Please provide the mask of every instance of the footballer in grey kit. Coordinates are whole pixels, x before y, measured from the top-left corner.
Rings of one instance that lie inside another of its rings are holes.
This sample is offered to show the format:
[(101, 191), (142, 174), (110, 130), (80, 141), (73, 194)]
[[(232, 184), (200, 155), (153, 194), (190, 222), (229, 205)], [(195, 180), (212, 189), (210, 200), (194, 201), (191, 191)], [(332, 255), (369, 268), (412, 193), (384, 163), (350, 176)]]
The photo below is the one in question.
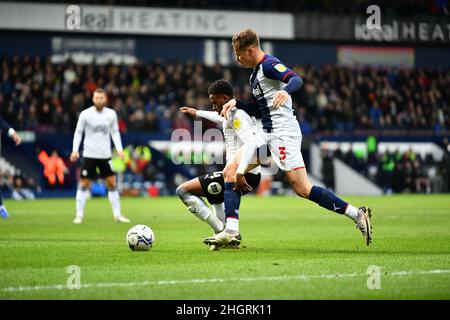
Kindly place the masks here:
[(117, 115), (114, 110), (106, 107), (107, 99), (104, 90), (100, 89), (95, 89), (93, 96), (93, 101), (94, 105), (80, 113), (74, 135), (72, 152), (70, 158), (71, 162), (76, 162), (80, 158), (79, 149), (83, 134), (84, 134), (82, 165), (80, 176), (80, 181), (76, 196), (76, 215), (73, 221), (76, 225), (82, 223), (87, 196), (87, 192), (90, 188), (91, 181), (100, 178), (104, 179), (108, 188), (108, 197), (111, 204), (115, 221), (125, 223), (131, 222), (121, 214), (120, 199), (115, 174), (111, 168), (111, 137), (118, 153), (119, 157), (123, 158), (123, 149), (119, 132)]
[[(201, 220), (207, 223), (213, 230), (215, 234), (220, 233), (224, 228), (225, 224), (224, 201), (224, 186), (229, 180), (235, 178), (228, 175), (229, 168), (237, 167), (239, 163), (235, 162), (235, 156), (244, 145), (250, 141), (255, 140), (257, 133), (260, 129), (260, 121), (250, 117), (247, 113), (242, 110), (236, 110), (231, 117), (227, 120), (219, 115), (223, 105), (234, 97), (234, 91), (231, 83), (223, 79), (221, 79), (212, 83), (208, 89), (209, 99), (213, 108), (216, 111), (204, 111), (185, 106), (179, 109), (180, 111), (193, 117), (199, 117), (204, 118), (221, 125), (223, 130), (225, 140), (226, 160), (227, 163), (223, 171), (213, 172), (182, 183), (176, 190), (177, 195), (193, 214)], [(243, 195), (257, 188), (261, 178), (259, 161), (255, 158), (245, 175), (249, 189), (241, 191)], [(240, 237), (228, 245), (227, 247), (238, 248), (240, 243)], [(212, 206), (212, 211), (201, 198), (205, 197)], [(210, 250), (216, 250), (216, 246), (210, 246)]]

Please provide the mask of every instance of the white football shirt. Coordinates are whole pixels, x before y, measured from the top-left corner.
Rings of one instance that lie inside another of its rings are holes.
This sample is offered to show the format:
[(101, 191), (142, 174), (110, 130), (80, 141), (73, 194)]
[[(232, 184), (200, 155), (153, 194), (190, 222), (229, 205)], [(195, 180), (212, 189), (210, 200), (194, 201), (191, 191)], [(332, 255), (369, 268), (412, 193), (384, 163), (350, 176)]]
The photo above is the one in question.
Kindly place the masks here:
[[(197, 110), (197, 116), (204, 118), (222, 125), (222, 129), (224, 133), (226, 154), (226, 159), (228, 163), (234, 156), (240, 148), (244, 145), (246, 141), (252, 140), (256, 140), (257, 136), (261, 133), (262, 128), (261, 121), (249, 116), (245, 111), (238, 109), (233, 109), (230, 113), (229, 119), (227, 120), (216, 112), (212, 111), (207, 111)], [(260, 173), (261, 167), (259, 166), (248, 172), (255, 174)]]
[(118, 124), (117, 114), (113, 109), (104, 107), (100, 113), (94, 106), (92, 106), (82, 111), (78, 119), (73, 141), (73, 151), (78, 152), (82, 137), (84, 132), (83, 155), (84, 158), (104, 159), (110, 159), (112, 155), (111, 150), (111, 137), (118, 152), (123, 150)]

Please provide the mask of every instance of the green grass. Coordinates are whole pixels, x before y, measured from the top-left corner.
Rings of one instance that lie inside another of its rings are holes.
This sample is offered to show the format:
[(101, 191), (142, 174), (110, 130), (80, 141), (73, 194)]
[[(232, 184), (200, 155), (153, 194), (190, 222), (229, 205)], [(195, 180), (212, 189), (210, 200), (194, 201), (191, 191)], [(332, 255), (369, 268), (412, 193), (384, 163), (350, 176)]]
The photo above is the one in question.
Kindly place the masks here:
[[(201, 242), (202, 238), (211, 234), (209, 227), (192, 216), (176, 198), (136, 199), (122, 198), (123, 213), (132, 219), (133, 224), (148, 224), (156, 234), (155, 246), (148, 252), (131, 252), (124, 241), (129, 225), (113, 223), (109, 202), (105, 199), (93, 199), (87, 203), (85, 219), (83, 225), (72, 225), (74, 199), (42, 200), (31, 202), (5, 202), (12, 217), (0, 221), (0, 299), (437, 299), (450, 299), (450, 195), (423, 196), (353, 197), (346, 199), (356, 204), (367, 204), (373, 208), (374, 242), (367, 248), (360, 234), (348, 218), (329, 212), (310, 202), (293, 197), (243, 198), (240, 225), (244, 240), (242, 249), (211, 252)], [(72, 265), (80, 266), (82, 289), (69, 290), (65, 287), (68, 277), (67, 268)], [(381, 290), (367, 289), (367, 269), (371, 264), (381, 267)], [(439, 273), (429, 273), (430, 270), (443, 270)]]

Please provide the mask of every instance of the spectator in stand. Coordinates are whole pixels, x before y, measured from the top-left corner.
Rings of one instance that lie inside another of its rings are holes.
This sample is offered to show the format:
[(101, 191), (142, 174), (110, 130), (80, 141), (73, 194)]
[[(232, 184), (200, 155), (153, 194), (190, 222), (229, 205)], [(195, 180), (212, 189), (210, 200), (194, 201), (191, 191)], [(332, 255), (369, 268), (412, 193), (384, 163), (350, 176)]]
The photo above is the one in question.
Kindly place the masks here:
[(322, 179), (324, 183), (326, 188), (334, 192), (335, 188), (335, 173), (333, 159), (333, 151), (326, 147), (324, 147), (322, 151)]
[[(139, 63), (131, 66), (99, 65), (79, 65), (69, 60), (60, 64), (52, 64), (49, 57), (3, 56), (0, 61), (0, 116), (18, 129), (27, 129), (43, 132), (67, 133), (73, 131), (77, 116), (89, 99), (89, 92), (98, 87), (105, 88), (111, 105), (118, 113), (121, 132), (128, 131), (145, 131), (170, 135), (171, 129), (180, 127), (192, 130), (192, 126), (178, 116), (176, 110), (182, 101), (194, 105), (207, 105), (203, 97), (208, 84), (216, 79), (217, 75), (227, 75), (236, 88), (236, 98), (247, 99), (251, 93), (245, 85), (248, 81), (246, 71), (232, 66), (215, 65), (210, 67), (198, 62), (176, 62), (156, 60), (146, 65)], [(301, 125), (306, 133), (333, 131), (342, 132), (353, 130), (391, 129), (414, 130), (432, 130), (439, 134), (450, 129), (450, 78), (448, 69), (436, 68), (397, 69), (390, 67), (355, 67), (326, 65), (320, 66), (291, 66), (303, 75), (305, 87), (294, 95), (294, 107)]]
[(390, 152), (386, 152), (384, 155), (383, 159), (382, 168), (383, 174), (382, 172), (383, 178), (383, 192), (386, 194), (391, 194), (393, 191), (393, 175), (395, 168), (395, 163), (394, 154)]
[(355, 168), (357, 165), (357, 159), (354, 152), (353, 145), (354, 144), (350, 144), (349, 150), (344, 154), (343, 159), (345, 163), (351, 167)]
[(444, 151), (443, 157), (439, 165), (440, 165), (440, 170), (443, 178), (444, 186), (443, 188), (445, 193), (450, 191), (450, 145), (448, 139), (449, 138), (444, 138), (442, 146)]
[(33, 189), (37, 189), (32, 178), (27, 178), (19, 171), (18, 170), (13, 178), (13, 183), (12, 198), (16, 200), (33, 200), (35, 199), (35, 195)]
[(419, 159), (416, 159), (413, 164), (413, 169), (414, 167), (416, 177), (415, 180), (415, 191), (418, 193), (427, 193), (427, 194), (431, 193), (431, 186), (430, 182), (424, 169), (424, 167)]
[(57, 150), (53, 150), (50, 156), (43, 150), (39, 153), (38, 158), (44, 167), (44, 175), (46, 178), (50, 187), (58, 186), (57, 185), (58, 182), (60, 186), (64, 185), (65, 176), (68, 172), (68, 169), (63, 160), (58, 154)]

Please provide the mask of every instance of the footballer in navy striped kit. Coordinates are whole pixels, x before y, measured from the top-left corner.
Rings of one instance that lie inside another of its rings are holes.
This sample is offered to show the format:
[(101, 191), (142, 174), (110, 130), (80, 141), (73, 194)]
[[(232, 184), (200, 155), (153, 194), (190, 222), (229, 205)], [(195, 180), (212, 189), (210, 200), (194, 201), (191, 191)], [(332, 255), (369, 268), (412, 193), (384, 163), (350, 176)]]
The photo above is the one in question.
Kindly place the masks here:
[(235, 183), (226, 183), (224, 197), (226, 220), (226, 229), (211, 240), (211, 244), (225, 245), (240, 235), (238, 223), (241, 190), (246, 184), (244, 175), (251, 160), (261, 143), (266, 144), (270, 150), (272, 158), (279, 168), (284, 171), (293, 190), (300, 197), (308, 199), (329, 210), (347, 216), (355, 222), (356, 226), (361, 232), (368, 246), (372, 240), (371, 211), (367, 206), (355, 207), (341, 199), (330, 191), (318, 186), (313, 186), (309, 181), (301, 152), (302, 133), (293, 111), (291, 94), (302, 86), (304, 80), (275, 57), (264, 53), (261, 49), (258, 36), (251, 28), (233, 35), (232, 44), (236, 57), (237, 62), (244, 67), (253, 69), (250, 79), (250, 83), (253, 95), (253, 100), (249, 102), (233, 99), (224, 105), (221, 114), (227, 118), (234, 108), (242, 109), (251, 115), (258, 111), (262, 115), (263, 132), (260, 136), (259, 143), (247, 143), (237, 156), (239, 157), (239, 165), (236, 171)]

